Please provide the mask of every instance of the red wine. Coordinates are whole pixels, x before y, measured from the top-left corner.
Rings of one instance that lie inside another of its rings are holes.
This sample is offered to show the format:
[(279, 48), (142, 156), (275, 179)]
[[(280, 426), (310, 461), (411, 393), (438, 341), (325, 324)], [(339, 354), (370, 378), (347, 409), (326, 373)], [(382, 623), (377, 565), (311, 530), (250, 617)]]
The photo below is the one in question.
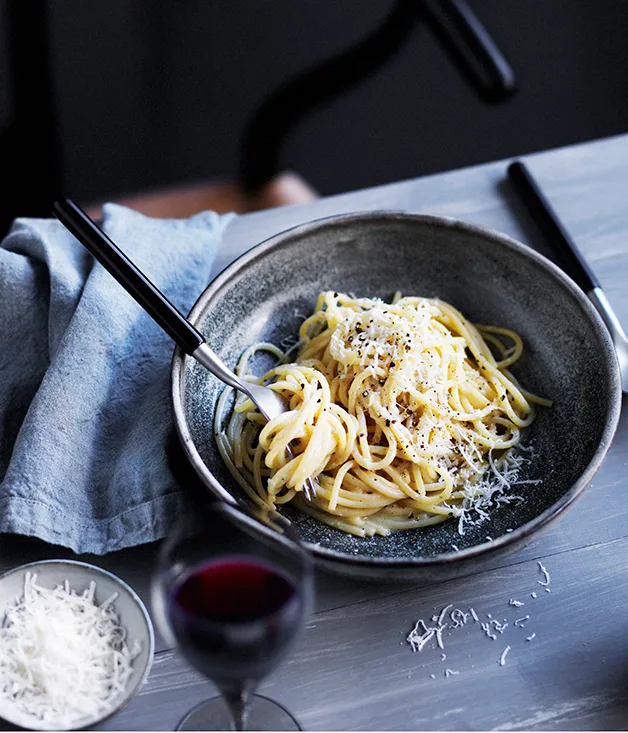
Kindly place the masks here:
[(209, 563), (189, 573), (175, 587), (170, 599), (170, 616), (173, 629), (180, 643), (183, 652), (194, 666), (219, 683), (235, 682), (244, 679), (260, 679), (275, 664), (300, 627), (304, 611), (302, 599), (291, 579), (273, 567), (252, 559), (233, 558)]
[(193, 615), (215, 621), (238, 622), (252, 621), (276, 612), (295, 595), (295, 589), (290, 580), (268, 566), (262, 564), (239, 560), (228, 560), (209, 564), (190, 574), (178, 588), (175, 600), (178, 606)]

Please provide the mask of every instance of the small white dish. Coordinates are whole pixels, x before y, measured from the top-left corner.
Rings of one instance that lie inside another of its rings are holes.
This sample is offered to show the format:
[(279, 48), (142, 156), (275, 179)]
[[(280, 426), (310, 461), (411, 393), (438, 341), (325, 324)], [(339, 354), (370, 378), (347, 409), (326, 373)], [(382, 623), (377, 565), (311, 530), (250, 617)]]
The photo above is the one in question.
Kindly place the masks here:
[[(25, 573), (37, 574), (37, 585), (51, 589), (68, 581), (70, 589), (80, 594), (90, 586), (91, 580), (96, 583), (94, 600), (96, 604), (102, 603), (114, 593), (118, 594), (113, 604), (122, 626), (126, 629), (129, 646), (137, 639), (142, 648), (132, 662), (132, 671), (124, 692), (112, 702), (111, 709), (78, 719), (69, 727), (64, 726), (62, 730), (80, 730), (96, 724), (116, 713), (137, 693), (148, 676), (152, 663), (154, 651), (154, 631), (147, 609), (135, 591), (118, 577), (96, 566), (81, 562), (68, 560), (48, 560), (22, 565), (0, 576), (0, 626), (3, 621), (5, 609), (24, 593)], [(8, 699), (0, 699), (0, 719), (29, 730), (52, 730), (36, 716), (26, 714)]]

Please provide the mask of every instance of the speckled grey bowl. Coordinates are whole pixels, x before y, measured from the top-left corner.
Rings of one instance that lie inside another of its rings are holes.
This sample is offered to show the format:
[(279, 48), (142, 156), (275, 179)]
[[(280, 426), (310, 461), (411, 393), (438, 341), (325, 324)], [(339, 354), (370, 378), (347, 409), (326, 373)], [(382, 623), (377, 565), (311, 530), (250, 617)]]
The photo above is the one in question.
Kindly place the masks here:
[[(525, 500), (493, 510), (490, 520), (459, 535), (455, 519), (429, 528), (392, 533), (389, 537), (355, 538), (287, 509), (287, 513), (321, 565), (329, 570), (372, 579), (432, 581), (460, 575), (527, 541), (561, 513), (585, 488), (603, 459), (616, 429), (621, 403), (620, 380), (616, 357), (605, 326), (583, 293), (562, 271), (531, 249), (503, 235), (450, 219), (390, 212), (337, 216), (302, 225), (273, 237), (238, 259), (213, 281), (194, 306), (189, 317), (213, 347), (232, 368), (247, 345), (262, 340), (278, 344), (296, 334), (301, 318), (312, 311), (319, 291), (329, 289), (390, 300), (394, 292), (440, 298), (453, 304), (474, 322), (497, 324), (515, 329), (524, 338), (525, 352), (513, 371), (527, 388), (554, 400), (552, 409), (541, 409), (525, 440), (534, 447), (534, 456), (521, 478), (536, 481), (517, 488)], [(234, 497), (246, 507), (247, 500), (224, 466), (213, 438), (214, 407), (223, 385), (197, 363), (176, 350), (172, 370), (172, 392), (176, 426), (186, 453), (206, 487), (218, 497)]]

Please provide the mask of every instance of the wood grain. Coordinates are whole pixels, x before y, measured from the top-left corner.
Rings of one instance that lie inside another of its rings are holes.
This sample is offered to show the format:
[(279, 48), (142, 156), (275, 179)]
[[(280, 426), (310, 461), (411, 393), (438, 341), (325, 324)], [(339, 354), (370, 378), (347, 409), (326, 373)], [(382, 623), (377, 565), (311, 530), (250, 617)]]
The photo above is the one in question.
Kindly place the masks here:
[[(420, 590), (390, 588), (386, 594), (315, 613), (293, 654), (264, 684), (260, 691), (290, 707), (307, 730), (505, 730), (556, 729), (583, 730), (622, 727), (622, 718), (628, 719), (627, 672), (628, 623), (620, 612), (628, 590), (628, 538), (561, 552), (543, 560), (550, 575), (549, 593), (538, 583), (544, 579), (536, 560), (518, 561), (507, 567)], [(213, 687), (171, 650), (157, 654), (154, 670), (139, 696), (111, 722), (111, 729), (171, 730), (192, 704), (214, 694)], [(450, 603), (466, 612), (472, 606), (482, 623), (492, 618), (509, 624), (495, 641), (486, 635), (480, 624), (469, 619), (463, 627), (444, 631), (442, 651), (435, 643), (415, 653), (404, 639), (420, 617), (427, 621)], [(511, 646), (503, 666), (498, 663), (506, 646)], [(525, 604), (519, 608), (509, 605), (511, 598)]]

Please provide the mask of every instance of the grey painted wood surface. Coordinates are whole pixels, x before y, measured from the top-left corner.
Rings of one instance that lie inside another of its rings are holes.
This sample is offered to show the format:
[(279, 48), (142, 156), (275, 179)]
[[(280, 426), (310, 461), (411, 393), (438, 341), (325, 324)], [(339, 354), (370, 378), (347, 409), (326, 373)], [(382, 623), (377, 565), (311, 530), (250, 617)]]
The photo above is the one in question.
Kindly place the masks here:
[[(260, 690), (288, 706), (307, 730), (615, 730), (628, 728), (628, 626), (624, 611), (628, 593), (628, 419), (624, 409), (615, 440), (599, 472), (576, 504), (555, 525), (525, 548), (497, 561), (486, 571), (428, 587), (370, 585), (319, 573), (317, 607), (296, 649)], [(278, 231), (311, 219), (342, 212), (391, 208), (451, 216), (500, 230), (547, 253), (505, 179), (506, 161), (319, 200), (309, 205), (284, 208), (237, 217), (228, 228), (216, 270), (257, 242)], [(595, 271), (620, 319), (628, 325), (628, 135), (529, 156), (525, 159)], [(121, 712), (101, 727), (110, 730), (172, 730), (186, 711), (215, 690), (159, 638), (154, 667), (141, 693)], [(450, 603), (466, 612), (472, 606), (483, 623), (491, 618), (508, 624), (494, 641), (470, 618), (462, 628), (446, 630), (443, 649), (428, 647), (414, 654), (404, 639), (419, 618), (428, 619)], [(100, 557), (84, 557), (122, 576), (148, 601), (149, 580), (156, 549), (153, 544)], [(73, 554), (29, 538), (0, 537), (0, 570), (31, 560)], [(551, 573), (550, 593), (537, 583), (544, 579), (538, 561)], [(510, 649), (502, 666), (499, 659), (508, 645)], [(509, 605), (510, 598), (526, 605)]]

